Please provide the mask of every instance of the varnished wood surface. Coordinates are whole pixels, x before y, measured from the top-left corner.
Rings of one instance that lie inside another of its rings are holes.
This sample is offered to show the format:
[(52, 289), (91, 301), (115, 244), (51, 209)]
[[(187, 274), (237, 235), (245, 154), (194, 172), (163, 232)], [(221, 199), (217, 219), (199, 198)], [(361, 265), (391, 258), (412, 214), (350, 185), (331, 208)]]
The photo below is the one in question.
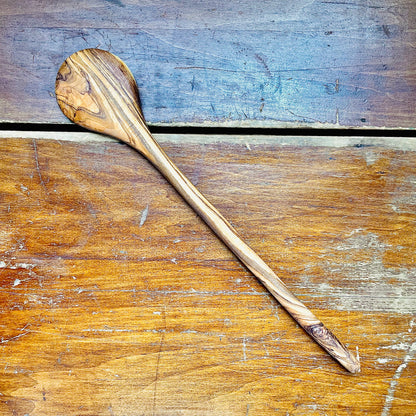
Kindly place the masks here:
[(1, 279), (0, 414), (131, 415), (316, 415), (407, 415), (415, 413), (416, 330), (415, 255), (415, 182), (416, 150), (401, 150), (378, 146), (340, 147), (285, 146), (241, 139), (181, 144), (162, 137), (163, 145), (176, 163), (214, 203), (307, 305), (318, 312), (336, 333), (347, 333), (351, 349), (357, 347), (363, 372), (351, 377), (307, 338), (251, 274), (246, 271), (154, 169), (132, 149), (113, 141), (68, 142), (57, 133), (54, 140), (28, 139), (0, 139)]
[(319, 127), (368, 127), (415, 128), (416, 86), (415, 28), (416, 5), (412, 0), (342, 2), (332, 1), (313, 2), (305, 0), (295, 2), (287, 0), (255, 2), (248, 0), (235, 2), (193, 1), (172, 2), (153, 0), (145, 3), (128, 0), (107, 1), (103, 0), (51, 3), (34, 0), (19, 1), (3, 0), (0, 13), (0, 120), (14, 122), (66, 122), (55, 105), (53, 84), (56, 72), (64, 59), (77, 50), (92, 47), (106, 49), (120, 56), (129, 66), (139, 82), (144, 113), (151, 124), (259, 126), (275, 127), (304, 125)]

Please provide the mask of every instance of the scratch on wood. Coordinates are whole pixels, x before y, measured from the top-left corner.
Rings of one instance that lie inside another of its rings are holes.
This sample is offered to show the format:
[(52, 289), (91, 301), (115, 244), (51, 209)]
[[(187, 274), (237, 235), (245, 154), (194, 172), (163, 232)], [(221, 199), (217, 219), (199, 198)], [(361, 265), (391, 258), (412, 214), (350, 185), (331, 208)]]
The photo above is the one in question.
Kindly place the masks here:
[(5, 339), (4, 338), (0, 338), (0, 344), (5, 344), (11, 342), (9, 341), (14, 341), (30, 333), (30, 331), (26, 331), (26, 332), (16, 335), (16, 336)]
[(0, 268), (5, 268), (13, 270), (24, 269), (31, 270), (36, 266), (35, 264), (25, 263), (20, 263), (11, 264), (10, 262), (8, 263), (7, 264), (4, 260), (0, 261)]
[(246, 351), (247, 345), (247, 341), (246, 337), (243, 337), (242, 344), (243, 357), (243, 361), (246, 361), (247, 359)]
[(37, 148), (36, 139), (32, 139), (34, 151), (35, 161), (36, 165), (36, 169), (38, 174), (41, 186), (42, 186), (47, 194), (49, 194), (49, 193), (47, 189), (41, 173), (38, 157), (38, 152)]
[(157, 356), (156, 368), (155, 373), (154, 389), (153, 396), (153, 415), (157, 414), (156, 413), (157, 390), (157, 386), (159, 378), (160, 361), (161, 357), (162, 347), (163, 347), (166, 330), (166, 305), (163, 311), (163, 320), (164, 330), (161, 331), (161, 335), (159, 344), (159, 348)]
[(390, 382), (389, 388), (386, 397), (384, 405), (381, 416), (389, 416), (391, 408), (398, 382), (403, 372), (406, 368), (409, 362), (414, 358), (416, 351), (416, 340), (410, 346), (404, 358), (402, 363), (398, 366)]
[(272, 78), (273, 76), (268, 65), (267, 66), (266, 60), (264, 57), (257, 53), (254, 55), (256, 60), (264, 67), (265, 71), (265, 72), (269, 78)]
[(148, 215), (149, 209), (149, 205), (146, 205), (145, 209), (142, 212), (139, 226), (142, 227), (146, 220)]

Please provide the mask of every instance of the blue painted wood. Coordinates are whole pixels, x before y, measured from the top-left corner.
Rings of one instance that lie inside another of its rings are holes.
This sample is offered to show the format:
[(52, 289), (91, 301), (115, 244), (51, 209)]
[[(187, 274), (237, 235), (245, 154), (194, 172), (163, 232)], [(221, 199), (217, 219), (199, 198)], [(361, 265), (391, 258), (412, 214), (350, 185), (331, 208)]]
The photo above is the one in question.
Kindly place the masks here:
[(143, 111), (149, 124), (280, 127), (284, 126), (343, 127), (400, 127), (411, 128), (415, 126), (416, 78), (415, 26), (416, 3), (408, 0), (343, 2), (337, 1), (264, 1), (260, 3), (247, 0), (235, 2), (201, 1), (150, 1), (145, 3), (132, 1), (95, 1), (63, 2), (60, 6), (42, 5), (37, 1), (18, 2), (5, 0), (0, 11), (0, 114), (1, 121), (22, 122), (66, 122), (55, 103), (53, 95), (55, 74), (63, 60), (74, 51), (88, 47), (100, 47), (119, 55), (128, 65), (137, 79), (140, 88)]

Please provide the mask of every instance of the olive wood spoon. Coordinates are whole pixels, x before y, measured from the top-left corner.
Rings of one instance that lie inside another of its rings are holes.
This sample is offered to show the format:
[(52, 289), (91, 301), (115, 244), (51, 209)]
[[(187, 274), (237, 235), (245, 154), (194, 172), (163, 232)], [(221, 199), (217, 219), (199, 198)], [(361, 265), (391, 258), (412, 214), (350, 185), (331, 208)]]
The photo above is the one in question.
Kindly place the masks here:
[(55, 88), (58, 104), (65, 115), (74, 122), (90, 130), (112, 136), (128, 144), (137, 150), (157, 168), (195, 211), (242, 262), (262, 283), (308, 334), (333, 357), (350, 372), (355, 373), (360, 370), (359, 362), (307, 307), (294, 296), (286, 286), (265, 263), (238, 235), (231, 225), (206, 199), (171, 161), (152, 136), (147, 126), (140, 108), (138, 88), (133, 76), (127, 66), (117, 57), (107, 51), (96, 49), (86, 49), (77, 52), (67, 58), (58, 71)]

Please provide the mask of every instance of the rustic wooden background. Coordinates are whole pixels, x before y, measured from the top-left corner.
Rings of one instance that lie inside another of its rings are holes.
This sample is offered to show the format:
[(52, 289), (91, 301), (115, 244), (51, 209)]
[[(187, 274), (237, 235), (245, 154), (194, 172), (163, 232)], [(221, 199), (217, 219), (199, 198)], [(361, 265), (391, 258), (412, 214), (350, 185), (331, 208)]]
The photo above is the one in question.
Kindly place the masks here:
[[(409, 1), (335, 1), (189, 2), (103, 0), (59, 2), (5, 0), (0, 7), (0, 367), (0, 415), (22, 416), (67, 415), (168, 416), (193, 415), (416, 415), (416, 143), (412, 133), (415, 126), (416, 3)], [(85, 47), (102, 47), (122, 57), (138, 80), (144, 114), (154, 129), (163, 125), (170, 133), (156, 136), (166, 152), (298, 296), (334, 331), (360, 359), (362, 372), (352, 377), (314, 343), (219, 241), (148, 162), (123, 143), (91, 133), (75, 131), (61, 114), (54, 97), (54, 78), (59, 65), (70, 53)], [(179, 127), (205, 126), (194, 134), (177, 134)], [(236, 136), (210, 127), (242, 127)], [(261, 127), (290, 128), (271, 132)]]

